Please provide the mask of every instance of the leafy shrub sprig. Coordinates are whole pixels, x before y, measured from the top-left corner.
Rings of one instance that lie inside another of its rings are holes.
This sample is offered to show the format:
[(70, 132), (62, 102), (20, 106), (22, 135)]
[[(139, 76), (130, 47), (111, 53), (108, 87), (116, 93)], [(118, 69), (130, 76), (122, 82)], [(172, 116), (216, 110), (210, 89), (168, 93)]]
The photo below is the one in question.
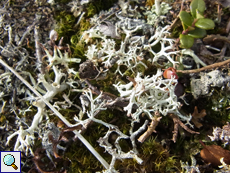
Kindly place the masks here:
[(193, 0), (190, 5), (190, 10), (191, 14), (185, 11), (181, 11), (179, 15), (179, 17), (182, 23), (183, 29), (182, 35), (181, 33), (179, 37), (180, 39), (180, 47), (185, 48), (191, 48), (194, 42), (194, 38), (203, 38), (206, 34), (206, 30), (214, 29), (215, 25), (212, 19), (205, 18), (203, 14), (206, 8), (205, 3), (203, 0)]

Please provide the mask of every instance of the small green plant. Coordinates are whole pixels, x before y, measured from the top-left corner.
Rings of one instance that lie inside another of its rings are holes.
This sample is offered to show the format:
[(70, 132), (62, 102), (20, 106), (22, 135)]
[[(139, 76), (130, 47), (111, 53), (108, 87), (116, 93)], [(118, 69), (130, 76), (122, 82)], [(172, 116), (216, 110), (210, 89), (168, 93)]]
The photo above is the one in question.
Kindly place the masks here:
[(214, 29), (215, 25), (213, 21), (213, 20), (205, 18), (203, 14), (206, 8), (205, 3), (203, 0), (193, 0), (190, 5), (190, 10), (191, 14), (185, 11), (181, 11), (179, 15), (181, 22), (182, 22), (183, 30), (182, 35), (181, 33), (179, 37), (180, 39), (180, 47), (185, 48), (191, 48), (194, 42), (194, 38), (201, 38), (205, 36), (206, 34), (206, 30)]

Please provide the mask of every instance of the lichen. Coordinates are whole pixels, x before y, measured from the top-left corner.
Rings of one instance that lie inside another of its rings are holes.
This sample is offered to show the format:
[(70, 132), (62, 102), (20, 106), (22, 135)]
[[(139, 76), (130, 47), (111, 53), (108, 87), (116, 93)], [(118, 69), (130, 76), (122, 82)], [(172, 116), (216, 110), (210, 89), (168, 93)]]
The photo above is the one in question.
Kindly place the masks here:
[[(160, 4), (158, 0), (145, 2), (140, 0), (110, 0), (106, 1), (100, 0), (64, 0), (58, 1), (50, 0), (46, 2), (29, 3), (20, 1), (8, 1), (1, 11), (0, 16), (1, 42), (0, 46), (1, 56), (0, 63), (5, 67), (0, 69), (0, 99), (1, 103), (0, 122), (1, 138), (0, 147), (6, 150), (19, 150), (23, 152), (23, 172), (26, 167), (38, 169), (44, 161), (47, 169), (41, 171), (96, 172), (174, 172), (197, 170), (200, 168), (195, 162), (204, 164), (199, 156), (200, 146), (199, 141), (204, 139), (219, 140), (227, 145), (229, 141), (228, 130), (222, 126), (230, 119), (229, 112), (229, 78), (226, 72), (218, 70), (196, 74), (180, 74), (178, 78), (165, 79), (162, 74), (165, 69), (170, 66), (177, 70), (205, 66), (208, 60), (197, 55), (198, 51), (178, 49), (176, 38), (172, 38), (172, 32), (177, 33), (177, 29), (173, 31), (168, 30), (178, 9), (173, 9), (168, 1)], [(193, 126), (195, 121), (190, 121), (195, 107), (198, 112), (205, 109), (208, 115), (198, 118), (204, 126)], [(28, 12), (30, 7), (33, 20), (24, 21), (29, 15), (19, 13), (19, 17), (14, 20), (13, 16), (17, 13), (22, 5)], [(194, 66), (187, 66), (183, 61), (188, 55)], [(181, 90), (182, 96), (175, 95), (175, 90)], [(37, 13), (33, 12), (35, 6), (42, 10)], [(222, 162), (225, 171), (230, 168)], [(212, 137), (209, 133), (214, 126), (214, 131)], [(70, 166), (65, 165), (65, 161), (72, 162)], [(191, 165), (187, 162), (193, 156)], [(48, 31), (51, 31), (50, 38)]]

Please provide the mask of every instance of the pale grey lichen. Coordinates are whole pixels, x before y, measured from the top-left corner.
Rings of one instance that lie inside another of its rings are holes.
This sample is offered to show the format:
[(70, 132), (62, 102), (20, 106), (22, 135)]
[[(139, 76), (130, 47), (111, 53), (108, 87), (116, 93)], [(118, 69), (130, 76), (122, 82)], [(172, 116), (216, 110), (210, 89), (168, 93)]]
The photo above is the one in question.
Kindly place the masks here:
[[(83, 111), (79, 115), (74, 117), (74, 119), (77, 123), (76, 125), (82, 124), (81, 125), (85, 128), (87, 128), (89, 123), (92, 122), (98, 123), (103, 125), (108, 128), (108, 130), (105, 135), (105, 136), (100, 138), (98, 141), (100, 146), (106, 149), (104, 150), (109, 153), (112, 157), (109, 168), (107, 171), (112, 172), (117, 172), (116, 171), (114, 167), (116, 160), (131, 159), (129, 158), (135, 159), (140, 165), (143, 161), (142, 159), (138, 157), (138, 152), (136, 147), (135, 137), (140, 133), (145, 130), (146, 125), (147, 126), (148, 122), (146, 119), (145, 123), (139, 129), (133, 132), (134, 124), (134, 120), (131, 124), (130, 133), (129, 135), (124, 134), (118, 127), (112, 124), (103, 121), (97, 118), (96, 117), (99, 112), (102, 111), (106, 110), (107, 108), (105, 107), (107, 102), (111, 102), (111, 100), (103, 100), (102, 95), (104, 93), (100, 93), (96, 98), (93, 98), (93, 95), (91, 90), (85, 90), (83, 95), (81, 97), (81, 101), (83, 109)], [(123, 139), (130, 140), (132, 145), (132, 149), (130, 151), (126, 152), (123, 151), (121, 145), (120, 147), (119, 141)], [(109, 140), (110, 136), (115, 133), (117, 134), (116, 140), (113, 144)], [(88, 118), (87, 118), (83, 120), (82, 118), (83, 118), (82, 114), (83, 114), (86, 113)], [(89, 111), (85, 111), (88, 109), (85, 107), (89, 107)]]
[(218, 140), (222, 141), (222, 144), (223, 142), (225, 147), (228, 143), (229, 145), (230, 139), (230, 125), (228, 121), (226, 126), (225, 124), (222, 128), (218, 127), (213, 128), (212, 136), (209, 135), (208, 137), (212, 140), (210, 141), (218, 141)]
[(188, 162), (185, 163), (181, 161), (181, 168), (182, 168), (184, 172), (189, 173), (190, 173), (194, 172), (195, 173), (195, 172), (200, 173), (200, 171), (198, 165), (196, 165), (196, 160), (192, 155), (191, 158), (191, 163), (192, 161), (191, 166), (188, 164)]
[(201, 96), (207, 96), (212, 94), (212, 88), (217, 87), (222, 87), (227, 86), (230, 81), (230, 77), (226, 74), (218, 70), (213, 70), (213, 71), (206, 73), (202, 72), (199, 74), (199, 78), (194, 76), (194, 77), (191, 78), (191, 91), (195, 99), (196, 99)]
[[(105, 67), (105, 68), (109, 68), (112, 66), (111, 62), (115, 57), (119, 57), (118, 61), (116, 62), (118, 66), (115, 73), (120, 73), (121, 75), (125, 75), (120, 70), (120, 66), (123, 65), (127, 67), (127, 70), (132, 70), (134, 73), (133, 69), (137, 67), (139, 64), (147, 68), (147, 66), (142, 62), (137, 59), (138, 56), (142, 57), (142, 54), (139, 49), (138, 45), (133, 42), (132, 46), (128, 43), (131, 37), (134, 32), (141, 28), (141, 26), (139, 26), (133, 30), (126, 30), (124, 27), (123, 30), (126, 35), (125, 39), (121, 43), (119, 51), (115, 48), (116, 44), (114, 39), (107, 39), (105, 35), (100, 34), (99, 29), (99, 28), (89, 30), (84, 33), (89, 35), (89, 37), (100, 38), (102, 39), (101, 44), (100, 42), (101, 46), (98, 50), (95, 45), (91, 45), (88, 50), (86, 56), (96, 64), (99, 59), (101, 59), (102, 60)], [(128, 47), (129, 45), (129, 49), (127, 52), (126, 49), (127, 45)], [(88, 42), (87, 39), (86, 42)]]
[[(185, 121), (189, 121), (191, 117), (187, 117), (180, 114), (178, 110), (179, 110), (180, 104), (177, 100), (177, 97), (174, 92), (177, 81), (176, 79), (163, 79), (162, 76), (163, 72), (159, 69), (158, 69), (156, 74), (151, 77), (145, 75), (142, 79), (140, 72), (134, 79), (135, 83), (131, 82), (127, 84), (123, 84), (119, 83), (114, 85), (120, 94), (120, 97), (125, 97), (129, 99), (129, 104), (123, 109), (127, 112), (127, 116), (131, 116), (135, 121), (139, 122), (141, 113), (145, 113), (152, 120), (154, 115), (153, 113), (157, 111), (166, 116), (169, 113), (175, 113)], [(131, 112), (136, 106), (134, 114)]]
[[(61, 63), (67, 67), (69, 67), (68, 66), (67, 62), (71, 62), (71, 59), (67, 55), (67, 53), (64, 57), (60, 51), (59, 52), (59, 57), (55, 51), (57, 50), (54, 50), (54, 57), (49, 54), (47, 55), (48, 59), (52, 66), (50, 67), (53, 71), (55, 75), (55, 76), (54, 80), (50, 83), (45, 77), (43, 73), (38, 75), (38, 80), (37, 85), (41, 85), (45, 88), (45, 92), (43, 96), (45, 100), (50, 101), (57, 95), (57, 93), (64, 91), (68, 86), (63, 78), (63, 77), (67, 75), (61, 72), (61, 70), (56, 65)], [(20, 126), (19, 130), (8, 136), (7, 141), (7, 145), (14, 136), (18, 136), (15, 144), (14, 149), (16, 151), (23, 151), (27, 153), (28, 153), (29, 150), (33, 156), (33, 152), (31, 148), (33, 144), (35, 139), (34, 134), (38, 129), (38, 125), (40, 124), (43, 119), (44, 115), (46, 115), (46, 110), (45, 108), (46, 104), (42, 101), (44, 100), (37, 99), (33, 102), (33, 106), (37, 107), (37, 112), (34, 116), (33, 120), (31, 124), (27, 129), (23, 129), (23, 128), (24, 127)], [(79, 60), (73, 59), (73, 63), (75, 60), (78, 62)], [(53, 63), (54, 58), (55, 60), (55, 66)]]
[(224, 162), (224, 158), (223, 156), (220, 160), (220, 161), (222, 165), (218, 166), (220, 169), (219, 170), (215, 170), (214, 173), (226, 173), (230, 172), (230, 165), (228, 165)]
[(72, 2), (68, 3), (68, 7), (69, 6), (71, 7), (71, 11), (75, 17), (77, 17), (81, 15), (83, 13), (84, 7), (83, 5), (88, 3), (92, 0), (73, 0), (75, 1), (70, 1)]
[[(114, 58), (118, 57), (116, 64), (118, 65), (115, 73), (118, 73), (124, 76), (124, 72), (120, 71), (120, 66), (126, 66), (127, 70), (135, 71), (133, 70), (139, 65), (143, 66), (144, 68), (148, 67), (140, 60), (144, 58), (146, 53), (149, 52), (152, 54), (153, 58), (150, 58), (147, 60), (153, 63), (157, 63), (158, 59), (163, 56), (167, 58), (169, 62), (170, 62), (174, 65), (179, 62), (173, 61), (172, 55), (175, 55), (179, 53), (179, 51), (169, 51), (173, 49), (173, 44), (174, 40), (166, 37), (168, 33), (167, 26), (163, 28), (157, 28), (155, 34), (148, 39), (150, 40), (145, 40), (145, 36), (133, 36), (133, 33), (144, 28), (140, 25), (134, 26), (127, 25), (119, 28), (125, 35), (124, 39), (119, 46), (119, 50), (115, 47), (119, 45), (117, 45), (114, 39), (109, 39), (104, 34), (100, 32), (99, 28), (92, 28), (84, 33), (84, 35), (88, 35), (87, 39), (85, 40), (87, 44), (90, 38), (99, 38), (103, 40), (100, 43), (100, 48), (96, 48), (96, 45), (90, 45), (86, 55), (88, 59), (92, 60), (96, 65), (98, 60), (102, 60), (105, 68), (109, 68), (112, 66), (111, 62)], [(152, 48), (158, 44), (162, 45), (161, 46), (161, 51), (157, 52)], [(129, 29), (125, 28), (128, 27)]]
[[(167, 14), (172, 7), (168, 6), (170, 5), (164, 2), (163, 1), (160, 5), (160, 7), (156, 8), (156, 4), (155, 4), (152, 6), (150, 11), (147, 11), (144, 13), (147, 17), (147, 23), (153, 25), (154, 25), (159, 22), (163, 22), (163, 19), (166, 18), (165, 14)], [(157, 3), (160, 0), (156, 0)], [(157, 6), (159, 6), (158, 4)]]
[[(116, 9), (117, 5), (110, 10), (101, 12), (106, 17), (101, 19), (97, 14), (90, 22), (95, 25), (90, 29), (84, 32), (82, 38), (86, 42), (87, 50), (85, 56), (95, 65), (91, 66), (98, 70), (98, 74), (95, 79), (101, 74), (105, 76), (114, 64), (118, 65), (114, 71), (118, 77), (124, 76), (126, 71), (132, 72), (134, 77), (133, 81), (126, 84), (118, 83), (113, 85), (120, 95), (115, 99), (105, 99), (103, 91), (99, 91), (97, 96), (93, 94), (93, 90), (82, 81), (80, 90), (74, 85), (81, 83), (72, 78), (72, 74), (77, 75), (77, 70), (68, 68), (70, 63), (79, 63), (80, 59), (74, 58), (70, 58), (68, 52), (63, 52), (55, 46), (52, 54), (49, 49), (44, 49), (47, 57), (42, 59), (42, 54), (38, 55), (39, 60), (35, 66), (44, 61), (48, 63), (46, 74), (40, 71), (33, 76), (23, 69), (23, 65), (29, 63), (27, 52), (22, 47), (19, 51), (11, 42), (15, 42), (19, 45), (24, 45), (25, 36), (34, 28), (35, 35), (36, 49), (39, 49), (39, 27), (35, 27), (39, 18), (28, 26), (27, 31), (19, 35), (15, 31), (12, 25), (8, 25), (4, 22), (0, 24), (3, 29), (4, 35), (2, 38), (8, 37), (9, 42), (4, 46), (0, 46), (1, 54), (10, 59), (16, 55), (23, 58), (16, 64), (15, 69), (21, 71), (21, 75), (28, 77), (34, 89), (38, 90), (43, 96), (38, 98), (22, 85), (18, 85), (18, 93), (25, 93), (27, 101), (33, 102), (33, 106), (38, 107), (31, 122), (26, 123), (20, 119), (16, 121), (18, 128), (15, 132), (8, 136), (7, 145), (13, 137), (17, 136), (14, 149), (33, 154), (32, 147), (36, 139), (34, 132), (38, 133), (38, 136), (44, 138), (42, 146), (51, 152), (51, 144), (48, 140), (48, 132), (42, 132), (39, 128), (42, 123), (42, 127), (49, 126), (49, 116), (50, 112), (46, 109), (46, 105), (69, 127), (83, 126), (86, 130), (90, 122), (97, 123), (108, 128), (108, 130), (103, 137), (98, 140), (100, 146), (104, 148), (106, 152), (110, 154), (112, 158), (110, 164), (102, 160), (96, 152), (92, 152), (101, 162), (107, 172), (116, 172), (114, 165), (117, 160), (130, 159), (135, 159), (138, 164), (142, 164), (143, 160), (138, 155), (136, 140), (138, 135), (145, 131), (149, 120), (153, 119), (154, 113), (157, 112), (165, 116), (170, 113), (174, 113), (183, 120), (189, 122), (192, 117), (183, 115), (179, 111), (180, 105), (174, 92), (177, 83), (177, 79), (163, 79), (161, 69), (157, 69), (155, 74), (146, 77), (142, 71), (138, 71), (138, 67), (148, 68), (147, 64), (159, 66), (158, 61), (163, 55), (167, 61), (175, 66), (178, 62), (174, 58), (182, 51), (175, 51), (174, 46), (175, 40), (167, 37), (169, 35), (168, 26), (164, 26), (160, 27), (152, 22), (151, 16), (153, 12), (147, 12), (148, 8), (130, 5), (131, 0), (119, 0), (120, 9)], [(101, 111), (105, 111), (107, 107), (119, 99), (123, 101), (121, 104), (126, 105), (118, 110), (127, 112), (123, 116), (130, 115), (130, 132), (125, 135), (119, 127), (107, 122), (101, 120), (97, 115)], [(70, 10), (80, 22), (84, 14), (85, 7), (91, 0), (77, 0), (69, 3)], [(74, 118), (76, 124), (71, 124), (59, 113), (57, 113), (53, 107), (60, 109), (60, 104), (62, 108), (68, 108), (73, 105), (80, 111)], [(69, 99), (67, 95), (63, 95), (64, 101), (53, 102), (56, 95), (63, 92), (66, 88), (70, 88), (69, 92), (83, 92), (80, 97), (81, 107), (75, 104)], [(6, 70), (0, 77), (0, 84), (9, 85), (13, 88), (12, 84), (12, 73)], [(158, 20), (164, 18), (166, 13), (170, 8), (163, 3), (160, 4), (164, 6), (158, 14)], [(130, 150), (125, 152), (119, 142), (124, 139), (130, 142)], [(140, 116), (144, 112), (148, 118), (140, 125)], [(74, 130), (76, 137), (83, 141), (83, 137), (78, 135), (82, 130)], [(55, 140), (60, 133), (58, 128), (53, 129)], [(113, 134), (117, 135), (115, 142), (111, 142), (109, 139)], [(50, 38), (56, 41), (57, 35), (53, 32)], [(1, 99), (3, 110), (6, 103), (5, 99)], [(20, 111), (25, 114), (31, 106), (30, 107)], [(48, 77), (51, 71), (54, 75), (52, 79)], [(47, 1), (55, 6), (56, 1)], [(4, 15), (0, 15), (0, 21), (4, 20)], [(139, 0), (134, 0), (138, 4), (143, 3)], [(147, 22), (145, 17), (142, 13), (147, 14)], [(138, 123), (139, 129), (133, 126)], [(6, 93), (2, 91), (0, 97)], [(91, 152), (90, 145), (86, 145)], [(47, 121), (42, 121), (45, 117)], [(50, 107), (49, 102), (53, 103)]]
[(48, 68), (50, 68), (54, 65), (60, 64), (65, 66), (66, 70), (70, 73), (76, 74), (77, 72), (72, 69), (69, 69), (68, 64), (72, 62), (73, 63), (80, 63), (81, 59), (77, 58), (69, 58), (68, 52), (64, 52), (64, 56), (63, 54), (55, 45), (54, 49), (53, 54), (52, 56), (47, 49), (44, 49), (46, 53), (47, 58), (48, 56), (47, 62), (48, 60), (49, 64)]

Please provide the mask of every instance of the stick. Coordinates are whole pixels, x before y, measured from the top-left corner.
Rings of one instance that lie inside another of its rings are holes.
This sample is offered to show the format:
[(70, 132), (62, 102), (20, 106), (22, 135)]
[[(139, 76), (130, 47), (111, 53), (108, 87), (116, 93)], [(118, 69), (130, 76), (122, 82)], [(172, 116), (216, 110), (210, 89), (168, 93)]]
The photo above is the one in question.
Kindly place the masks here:
[(198, 73), (205, 70), (216, 68), (227, 64), (230, 63), (230, 58), (230, 57), (226, 57), (228, 58), (229, 58), (229, 59), (221, 62), (209, 65), (198, 69), (188, 70), (177, 70), (177, 72), (182, 73)]

